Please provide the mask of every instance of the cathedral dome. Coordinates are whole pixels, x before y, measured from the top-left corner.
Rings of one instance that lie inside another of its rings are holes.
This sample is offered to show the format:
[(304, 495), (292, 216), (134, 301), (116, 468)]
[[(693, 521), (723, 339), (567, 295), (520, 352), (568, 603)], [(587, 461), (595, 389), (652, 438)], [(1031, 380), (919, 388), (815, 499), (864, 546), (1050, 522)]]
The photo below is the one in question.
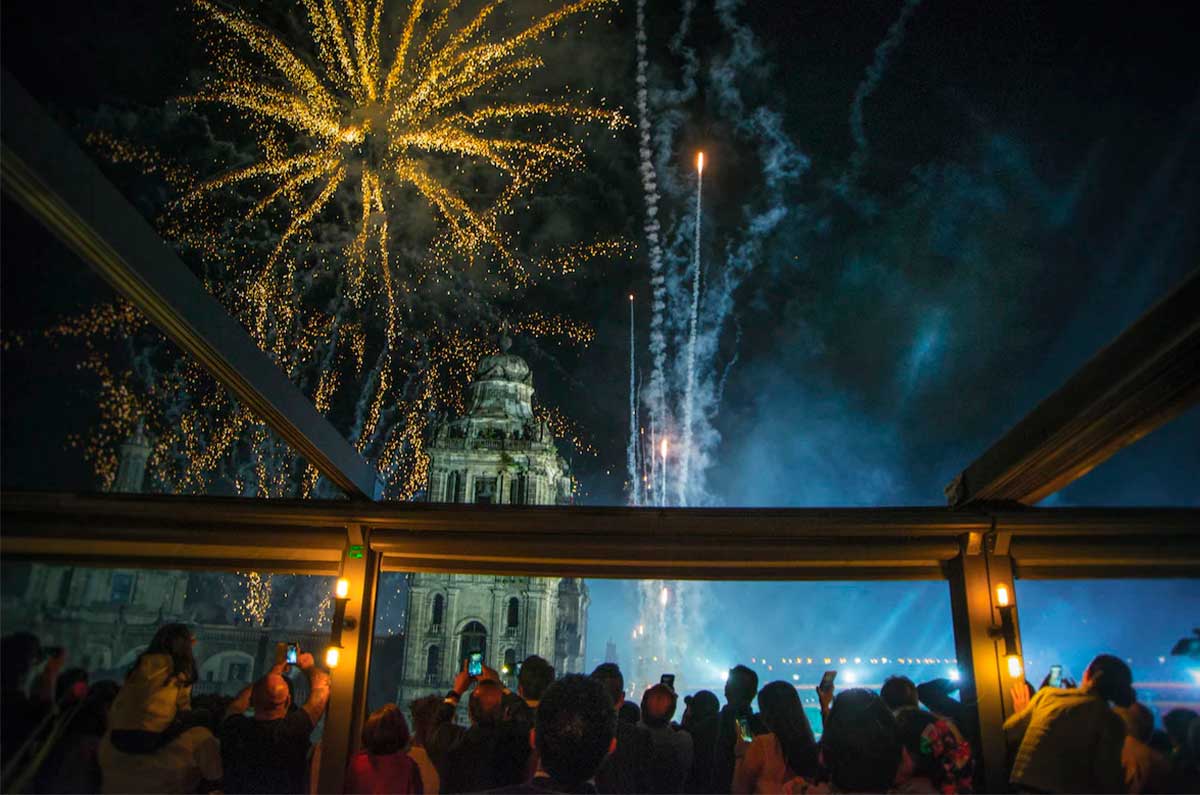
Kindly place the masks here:
[(527, 362), (520, 356), (510, 353), (511, 341), (505, 328), (500, 337), (500, 353), (484, 357), (480, 361), (468, 390), (468, 417), (513, 420), (523, 424), (533, 418), (532, 406), (533, 386), (532, 372)]

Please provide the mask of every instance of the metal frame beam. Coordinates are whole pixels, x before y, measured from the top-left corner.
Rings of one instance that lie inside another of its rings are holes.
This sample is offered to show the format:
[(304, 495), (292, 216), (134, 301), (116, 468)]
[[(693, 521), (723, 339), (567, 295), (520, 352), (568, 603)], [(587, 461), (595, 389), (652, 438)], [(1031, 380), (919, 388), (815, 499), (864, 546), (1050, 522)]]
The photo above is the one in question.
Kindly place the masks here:
[(992, 503), (1034, 504), (1082, 476), (1126, 446), (1137, 441), (1200, 400), (1200, 271), (1196, 271), (1087, 363), (963, 471), (946, 488), (947, 499), (953, 507), (969, 507)]
[(51, 230), (182, 349), (188, 353), (311, 464), (353, 498), (378, 499), (382, 486), (374, 469), (253, 342), (242, 326), (214, 299), (169, 246), (76, 145), (9, 74), (4, 71), (0, 101), (1, 172), (4, 190)]

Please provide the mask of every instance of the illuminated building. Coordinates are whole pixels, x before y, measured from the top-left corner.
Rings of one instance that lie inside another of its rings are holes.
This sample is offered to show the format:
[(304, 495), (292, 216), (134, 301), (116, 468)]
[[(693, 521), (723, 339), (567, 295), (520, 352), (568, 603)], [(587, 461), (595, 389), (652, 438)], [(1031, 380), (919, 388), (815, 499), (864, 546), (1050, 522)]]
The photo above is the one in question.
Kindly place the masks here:
[[(584, 670), (588, 609), (590, 602), (587, 585), (579, 578), (486, 576), (415, 573), (410, 580), (403, 675), (398, 703), (415, 696), (450, 689), (454, 675), (471, 652), (482, 652), (486, 663), (515, 682), (516, 663), (535, 653), (551, 662), (559, 675)], [(561, 505), (570, 502), (572, 482), (566, 462), (560, 456), (548, 423), (536, 421), (531, 403), (534, 391), (531, 369), (524, 359), (509, 352), (511, 341), (505, 332), (500, 339), (500, 353), (480, 359), (468, 391), (465, 416), (433, 425), (429, 447), (429, 493), (431, 501), (483, 504)]]

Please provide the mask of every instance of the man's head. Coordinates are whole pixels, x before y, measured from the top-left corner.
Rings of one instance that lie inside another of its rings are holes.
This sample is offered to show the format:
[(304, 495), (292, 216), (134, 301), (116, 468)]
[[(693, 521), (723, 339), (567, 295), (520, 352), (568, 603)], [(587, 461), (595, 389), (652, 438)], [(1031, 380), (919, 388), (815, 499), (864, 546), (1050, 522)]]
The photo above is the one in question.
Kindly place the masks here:
[(503, 690), (502, 686), (493, 680), (481, 680), (476, 684), (469, 701), (468, 712), (473, 724), (491, 725), (500, 720), (502, 710)]
[(673, 690), (664, 684), (656, 684), (645, 691), (641, 704), (641, 718), (643, 723), (650, 728), (660, 728), (668, 725), (675, 712), (677, 704), (677, 697)]
[(545, 659), (537, 655), (531, 655), (522, 662), (518, 679), (518, 693), (525, 701), (539, 701), (545, 691), (554, 680), (555, 670)]
[(280, 674), (269, 674), (254, 682), (251, 693), (251, 705), (254, 710), (254, 716), (256, 720), (274, 720), (283, 718), (286, 714), (291, 703), (290, 690), (288, 684)]
[(1125, 725), (1127, 735), (1137, 740), (1145, 742), (1149, 740), (1154, 728), (1153, 714), (1145, 705), (1139, 702), (1135, 702), (1127, 707), (1116, 706), (1114, 710), (1122, 719)]
[(550, 685), (539, 702), (533, 738), (542, 766), (559, 785), (574, 787), (592, 778), (607, 754), (614, 750), (616, 719), (611, 698), (602, 683), (595, 678), (578, 675), (568, 675)]
[(836, 788), (848, 792), (883, 792), (891, 788), (901, 761), (902, 748), (893, 714), (881, 698), (868, 690), (852, 689), (843, 692), (835, 698), (824, 726), (821, 756)]
[(907, 707), (919, 708), (919, 701), (916, 686), (909, 678), (902, 676), (893, 676), (886, 679), (880, 690), (880, 696), (892, 711)]
[(1106, 700), (1118, 706), (1125, 707), (1130, 706), (1135, 700), (1135, 694), (1132, 685), (1132, 671), (1126, 663), (1113, 655), (1102, 654), (1093, 659), (1085, 671), (1082, 684), (1082, 689), (1097, 693)]
[(612, 700), (614, 708), (620, 708), (625, 699), (623, 675), (617, 663), (603, 663), (595, 668), (590, 677), (601, 683)]
[(754, 699), (758, 691), (758, 676), (753, 670), (743, 665), (737, 665), (729, 671), (728, 677), (724, 689), (727, 703), (732, 706), (739, 707), (747, 707)]

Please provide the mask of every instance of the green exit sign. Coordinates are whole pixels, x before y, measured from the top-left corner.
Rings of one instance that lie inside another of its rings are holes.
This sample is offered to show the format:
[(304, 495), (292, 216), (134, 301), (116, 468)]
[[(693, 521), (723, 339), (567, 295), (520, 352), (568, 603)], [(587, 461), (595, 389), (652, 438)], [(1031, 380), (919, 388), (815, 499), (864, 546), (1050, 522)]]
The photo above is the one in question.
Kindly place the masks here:
[(364, 549), (362, 545), (351, 545), (349, 548), (349, 558), (354, 559), (360, 559), (364, 557)]

